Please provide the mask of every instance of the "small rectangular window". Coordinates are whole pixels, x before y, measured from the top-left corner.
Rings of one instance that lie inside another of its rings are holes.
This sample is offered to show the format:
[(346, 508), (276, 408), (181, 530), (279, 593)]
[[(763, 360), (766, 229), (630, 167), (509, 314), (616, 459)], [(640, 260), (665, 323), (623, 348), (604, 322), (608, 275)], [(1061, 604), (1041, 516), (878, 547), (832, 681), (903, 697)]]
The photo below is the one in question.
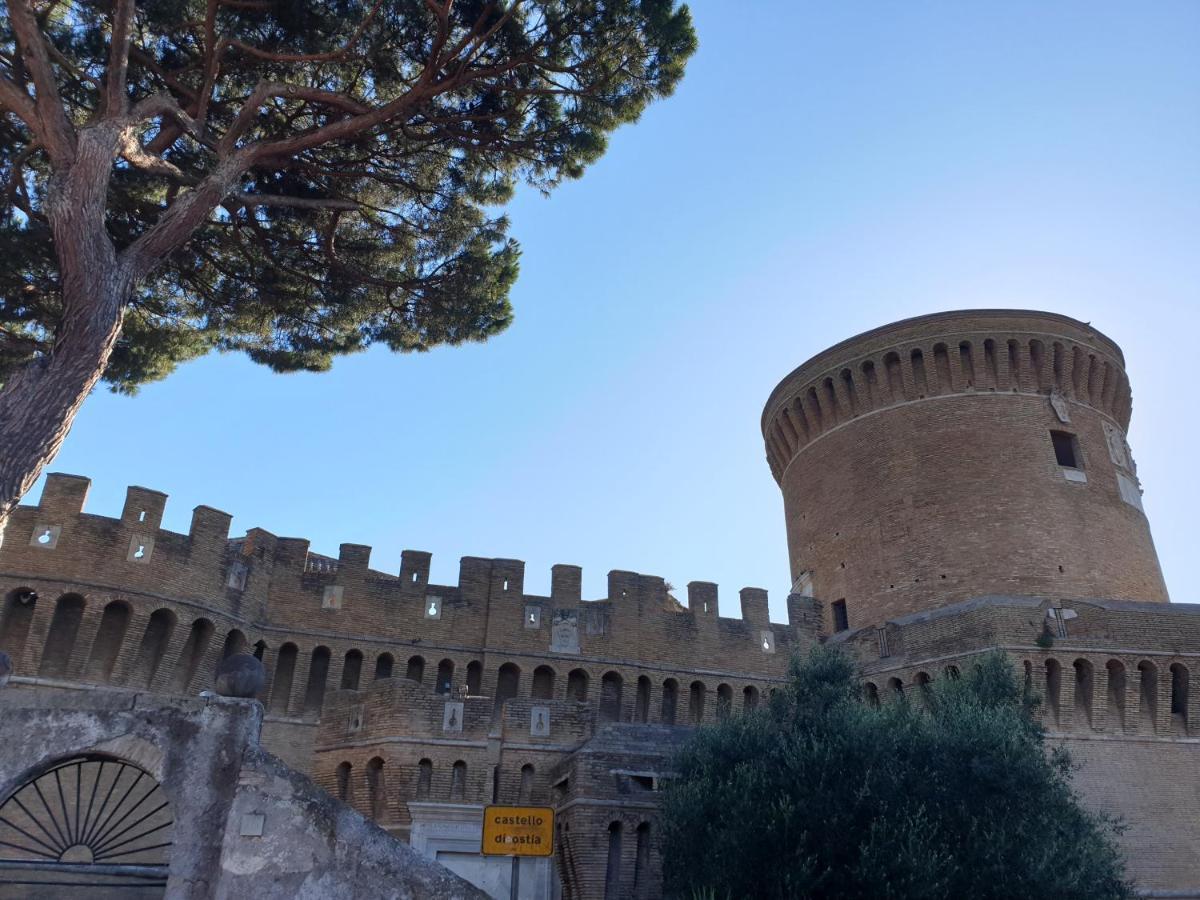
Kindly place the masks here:
[(848, 617), (846, 603), (845, 599), (839, 599), (832, 604), (834, 627), (834, 632), (840, 632), (848, 629)]
[(1050, 433), (1057, 463), (1060, 467), (1082, 469), (1077, 437), (1072, 433), (1052, 430)]

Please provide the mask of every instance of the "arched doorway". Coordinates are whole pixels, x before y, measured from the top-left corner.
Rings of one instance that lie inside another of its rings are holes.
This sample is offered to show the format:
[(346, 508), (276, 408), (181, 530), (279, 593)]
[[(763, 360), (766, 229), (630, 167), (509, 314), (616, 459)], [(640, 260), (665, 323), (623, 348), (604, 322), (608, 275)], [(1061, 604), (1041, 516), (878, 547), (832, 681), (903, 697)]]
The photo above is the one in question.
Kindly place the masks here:
[(164, 897), (173, 830), (171, 807), (164, 791), (153, 776), (135, 764), (100, 756), (81, 756), (58, 762), (28, 779), (0, 804), (0, 897), (47, 898), (119, 897), (126, 891), (139, 898)]

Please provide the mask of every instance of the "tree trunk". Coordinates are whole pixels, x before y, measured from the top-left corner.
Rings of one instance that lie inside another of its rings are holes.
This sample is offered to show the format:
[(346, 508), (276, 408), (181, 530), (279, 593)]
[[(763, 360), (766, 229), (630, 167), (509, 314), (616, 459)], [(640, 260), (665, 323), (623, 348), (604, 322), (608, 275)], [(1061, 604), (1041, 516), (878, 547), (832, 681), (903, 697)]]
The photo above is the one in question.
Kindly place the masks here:
[(0, 390), (0, 542), (10, 513), (59, 450), (82, 404), (101, 376), (120, 333), (123, 308), (130, 289), (110, 272), (108, 277), (101, 277), (88, 293), (89, 315), (72, 321), (49, 355), (32, 361), (14, 374)]
[(52, 350), (16, 371), (0, 388), (0, 542), (11, 511), (57, 453), (82, 404), (103, 373), (121, 330), (124, 309), (135, 281), (128, 266), (120, 265), (104, 224), (105, 196), (118, 136), (115, 128), (94, 127), (80, 132), (74, 161), (67, 172), (53, 177), (45, 205), (52, 228), (61, 281), (62, 313)]

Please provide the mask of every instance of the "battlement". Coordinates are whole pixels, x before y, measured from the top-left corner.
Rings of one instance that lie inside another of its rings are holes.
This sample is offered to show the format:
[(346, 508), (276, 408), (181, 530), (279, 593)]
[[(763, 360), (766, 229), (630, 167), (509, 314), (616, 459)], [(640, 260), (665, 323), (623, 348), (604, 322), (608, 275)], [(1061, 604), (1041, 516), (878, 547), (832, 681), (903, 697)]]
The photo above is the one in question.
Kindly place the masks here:
[(583, 600), (581, 568), (563, 564), (552, 566), (550, 597), (526, 594), (523, 560), (462, 556), (456, 585), (430, 584), (431, 553), (404, 549), (398, 574), (371, 569), (371, 546), (344, 542), (336, 557), (313, 552), (307, 539), (282, 537), (259, 527), (230, 538), (231, 515), (206, 506), (196, 506), (187, 535), (161, 528), (168, 495), (142, 487), (130, 487), (118, 518), (83, 511), (90, 481), (82, 476), (49, 474), (39, 504), (21, 506), (13, 513), (0, 554), (0, 575), (11, 589), (40, 578), (71, 585), (73, 590), (135, 593), (178, 600), (242, 622), (284, 631), (349, 635), (382, 642), (633, 659), (651, 659), (674, 665), (709, 657), (741, 672), (784, 670), (787, 648), (797, 640), (816, 640), (819, 616), (813, 616), (814, 601), (789, 602), (789, 624), (771, 623), (766, 590), (748, 587), (740, 591), (738, 617), (721, 616), (718, 585), (697, 581), (689, 583), (684, 604), (674, 598), (663, 578), (619, 569), (609, 572), (606, 598)]
[(933, 397), (971, 393), (1061, 394), (1065, 401), (1090, 406), (1127, 429), (1131, 412), (1131, 392), (1120, 347), (1089, 325), (1059, 314), (1012, 310), (966, 310), (921, 316), (877, 328), (840, 343), (808, 360), (783, 379), (766, 402), (761, 424), (768, 461), (776, 481), (801, 449), (845, 422), (878, 410)]
[(1001, 648), (1012, 658), (1028, 689), (1041, 697), (1040, 713), (1047, 728), (1060, 733), (1100, 733), (1195, 739), (1198, 729), (1188, 710), (1189, 698), (1200, 692), (1200, 604), (1168, 604), (1102, 599), (1064, 600), (1045, 597), (992, 595), (972, 598), (952, 605), (898, 617), (880, 625), (843, 631), (829, 641), (848, 650), (859, 663), (868, 697), (877, 702), (904, 696), (921, 697), (921, 690), (937, 677), (959, 677), (984, 652)]

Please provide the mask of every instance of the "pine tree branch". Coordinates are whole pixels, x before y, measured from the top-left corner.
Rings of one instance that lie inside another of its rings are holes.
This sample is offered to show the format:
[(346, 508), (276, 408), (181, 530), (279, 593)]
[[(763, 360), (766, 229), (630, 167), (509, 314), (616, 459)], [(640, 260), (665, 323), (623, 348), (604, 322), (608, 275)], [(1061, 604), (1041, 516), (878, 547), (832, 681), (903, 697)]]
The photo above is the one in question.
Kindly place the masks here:
[(356, 211), (361, 207), (357, 202), (350, 200), (327, 198), (307, 198), (278, 195), (266, 195), (238, 192), (230, 195), (230, 200), (235, 200), (240, 204), (247, 207), (284, 207), (306, 209), (327, 209), (343, 211)]
[(124, 114), (128, 101), (126, 90), (130, 43), (135, 10), (134, 0), (114, 0), (110, 44), (110, 49), (105, 77), (106, 84), (104, 106), (107, 116), (119, 116)]
[(35, 102), (37, 125), (29, 125), (42, 141), (52, 159), (68, 165), (75, 157), (76, 135), (66, 113), (50, 60), (46, 39), (42, 33), (29, 0), (7, 0), (10, 23), (23, 60), (33, 82), (37, 98)]
[(0, 109), (6, 110), (18, 116), (30, 130), (36, 131), (39, 123), (36, 107), (33, 100), (23, 88), (0, 73)]

